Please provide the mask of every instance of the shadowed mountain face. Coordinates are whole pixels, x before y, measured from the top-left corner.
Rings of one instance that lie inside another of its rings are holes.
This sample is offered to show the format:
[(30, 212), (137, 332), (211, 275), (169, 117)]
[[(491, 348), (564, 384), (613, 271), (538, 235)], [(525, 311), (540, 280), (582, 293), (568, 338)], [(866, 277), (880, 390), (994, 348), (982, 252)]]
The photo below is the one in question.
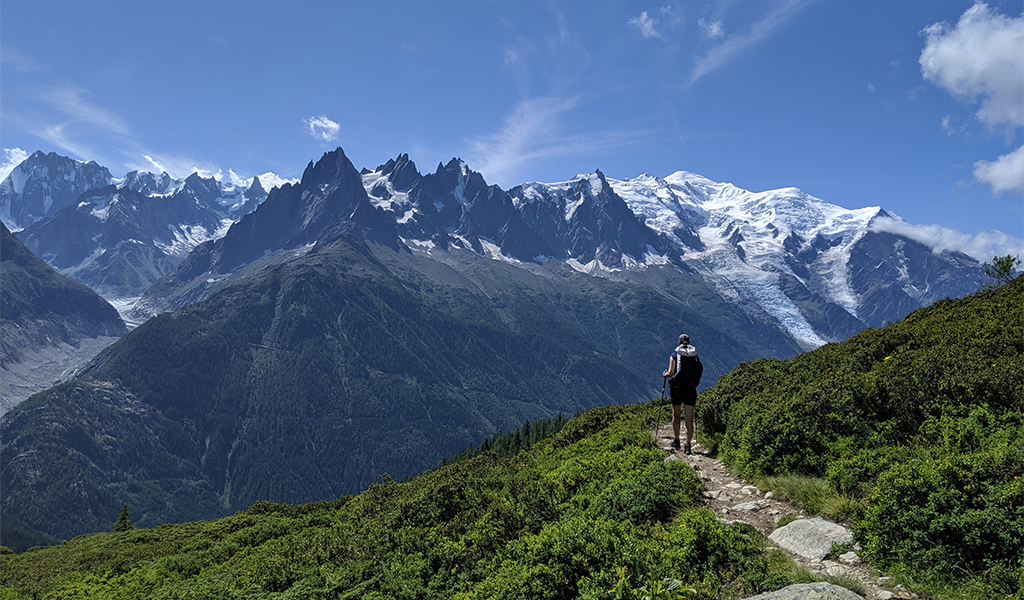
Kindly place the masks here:
[[(106, 515), (128, 502), (138, 526), (227, 514), (263, 499), (298, 503), (359, 491), (386, 473), (398, 479), (418, 472), (499, 429), (512, 430), (522, 422), (601, 405), (645, 400), (656, 394), (681, 322), (704, 347), (709, 382), (741, 360), (794, 354), (798, 347), (769, 324), (756, 322), (721, 300), (696, 276), (679, 273), (669, 282), (679, 297), (658, 292), (649, 285), (595, 278), (568, 269), (524, 268), (453, 247), (443, 262), (377, 241), (388, 242), (361, 186), (319, 195), (321, 180), (308, 178), (272, 198), (253, 215), (252, 232), (264, 224), (259, 218), (281, 201), (296, 202), (296, 213), (281, 211), (324, 232), (314, 241), (281, 217), (275, 244), (290, 248), (235, 269), (225, 287), (202, 302), (152, 318), (103, 352), (80, 378), (36, 396), (0, 421), (3, 510), (28, 526), (62, 538), (110, 526)], [(221, 241), (209, 245), (212, 266), (262, 255), (260, 247), (227, 251)]]
[(125, 325), (114, 308), (90, 289), (59, 274), (42, 260), (31, 253), (0, 222), (0, 361), (3, 373), (2, 394), (0, 398), (0, 415), (32, 393), (44, 389), (72, 372), (76, 366), (81, 366), (101, 348), (126, 332)]

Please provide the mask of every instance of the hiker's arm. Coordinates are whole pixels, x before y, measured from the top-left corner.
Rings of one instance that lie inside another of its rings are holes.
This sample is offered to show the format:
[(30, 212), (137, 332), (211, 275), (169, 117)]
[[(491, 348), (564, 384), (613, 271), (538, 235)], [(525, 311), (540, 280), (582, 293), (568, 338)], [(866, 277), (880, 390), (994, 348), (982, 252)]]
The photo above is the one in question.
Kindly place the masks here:
[(663, 377), (669, 377), (674, 372), (675, 368), (675, 356), (670, 357), (669, 368), (663, 373)]

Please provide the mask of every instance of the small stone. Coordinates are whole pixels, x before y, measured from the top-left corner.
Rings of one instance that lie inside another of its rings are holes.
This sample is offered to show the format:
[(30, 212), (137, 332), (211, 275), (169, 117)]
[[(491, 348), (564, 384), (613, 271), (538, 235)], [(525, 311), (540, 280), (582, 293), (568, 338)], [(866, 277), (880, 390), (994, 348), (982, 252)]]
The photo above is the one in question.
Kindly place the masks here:
[(723, 508), (722, 511), (723, 514), (729, 514), (729, 509), (727, 508)]
[(778, 515), (780, 511), (776, 510), (777, 509), (773, 509), (769, 511), (770, 516), (771, 515)]
[(737, 510), (749, 512), (755, 512), (759, 511), (762, 507), (757, 501), (753, 501), (735, 505), (733, 508)]
[(889, 576), (882, 576), (878, 578), (878, 584), (883, 585), (887, 584), (892, 578)]
[(679, 461), (684, 460), (680, 457), (674, 454), (671, 454), (666, 458), (664, 460), (665, 463)]
[(741, 491), (746, 494), (755, 494), (757, 493), (757, 489), (756, 487), (751, 485), (741, 487)]
[(838, 563), (831, 561), (823, 561), (826, 575), (833, 577), (841, 577), (846, 575), (848, 571), (846, 567)]
[(881, 600), (891, 600), (894, 596), (892, 592), (886, 591), (881, 591), (878, 595), (877, 597)]
[(764, 495), (764, 496), (766, 499), (770, 499), (774, 497), (774, 495), (772, 491), (767, 491)]
[(726, 488), (736, 490), (742, 489), (743, 487), (741, 484), (737, 483), (729, 483), (725, 485)]
[(851, 551), (843, 554), (838, 557), (840, 562), (849, 565), (855, 565), (860, 564), (861, 560), (859, 556), (853, 551)]

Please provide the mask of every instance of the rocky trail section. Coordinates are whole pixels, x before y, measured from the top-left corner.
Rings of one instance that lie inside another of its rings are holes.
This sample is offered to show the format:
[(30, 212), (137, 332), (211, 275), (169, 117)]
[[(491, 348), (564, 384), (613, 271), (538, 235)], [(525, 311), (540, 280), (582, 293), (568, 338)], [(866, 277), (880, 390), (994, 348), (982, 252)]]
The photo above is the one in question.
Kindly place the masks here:
[[(671, 425), (663, 425), (651, 432), (658, 445), (668, 453), (667, 461), (682, 461), (693, 467), (704, 482), (708, 507), (724, 522), (743, 522), (756, 528), (767, 536), (777, 546), (788, 552), (797, 563), (818, 575), (849, 578), (861, 582), (867, 591), (867, 600), (909, 599), (918, 597), (903, 589), (885, 589), (891, 578), (874, 575), (853, 550), (836, 557), (830, 555), (833, 545), (852, 544), (852, 534), (848, 528), (821, 518), (808, 516), (805, 511), (773, 496), (772, 492), (758, 489), (755, 485), (736, 476), (704, 447), (694, 439), (691, 456), (672, 448)], [(823, 583), (793, 585), (773, 593), (759, 595), (747, 600), (851, 600), (862, 597), (839, 586)], [(797, 518), (783, 527), (778, 527), (779, 520), (790, 515)]]

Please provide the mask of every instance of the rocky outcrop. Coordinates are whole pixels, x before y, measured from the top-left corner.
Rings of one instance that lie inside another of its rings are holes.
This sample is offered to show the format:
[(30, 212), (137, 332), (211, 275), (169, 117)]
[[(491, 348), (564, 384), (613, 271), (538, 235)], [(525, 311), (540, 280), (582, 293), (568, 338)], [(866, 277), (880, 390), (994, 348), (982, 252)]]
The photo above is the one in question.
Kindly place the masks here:
[(797, 584), (789, 586), (780, 590), (751, 597), (745, 600), (863, 600), (863, 597), (845, 588), (828, 583), (818, 582), (806, 584)]

